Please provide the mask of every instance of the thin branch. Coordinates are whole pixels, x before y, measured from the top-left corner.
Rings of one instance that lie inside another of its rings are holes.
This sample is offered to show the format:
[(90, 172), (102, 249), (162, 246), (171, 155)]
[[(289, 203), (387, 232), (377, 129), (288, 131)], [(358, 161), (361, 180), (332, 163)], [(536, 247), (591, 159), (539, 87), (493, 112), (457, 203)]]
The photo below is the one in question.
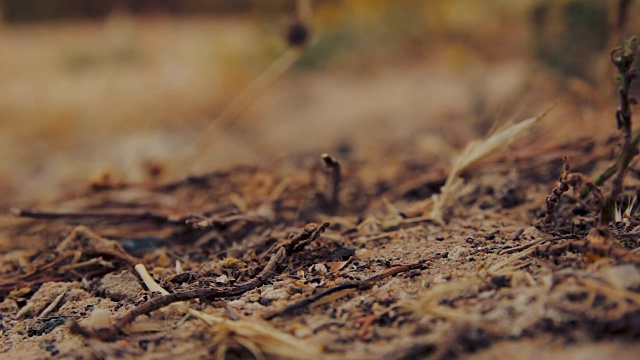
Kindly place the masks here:
[(260, 220), (254, 216), (243, 214), (239, 214), (219, 216), (203, 216), (191, 214), (170, 214), (156, 211), (128, 209), (107, 209), (103, 210), (69, 211), (29, 209), (12, 208), (11, 212), (13, 216), (41, 219), (109, 219), (123, 221), (140, 221), (144, 220), (181, 225), (187, 224), (197, 228), (205, 228), (213, 226), (222, 225), (238, 221), (246, 221), (251, 222)]
[[(278, 270), (292, 254), (300, 251), (308, 244), (319, 237), (328, 227), (329, 223), (325, 222), (319, 226), (312, 223), (305, 226), (296, 236), (291, 239), (282, 241), (273, 247), (271, 252), (272, 254), (269, 261), (261, 272), (254, 278), (244, 283), (231, 288), (210, 288), (198, 289), (174, 293), (153, 298), (132, 309), (114, 322), (114, 332), (124, 327), (140, 316), (162, 308), (176, 302), (187, 301), (195, 299), (205, 299), (210, 300), (233, 297), (241, 295), (264, 284), (272, 277), (277, 274)], [(113, 336), (106, 336), (103, 338), (113, 338)]]
[(640, 265), (640, 255), (620, 247), (615, 244), (608, 244), (595, 242), (591, 242), (587, 240), (571, 240), (558, 244), (550, 244), (536, 247), (533, 252), (533, 255), (540, 256), (554, 256), (568, 251), (585, 252), (590, 252), (598, 255), (612, 258), (637, 265)]
[(322, 159), (327, 168), (331, 169), (331, 180), (329, 186), (328, 197), (330, 202), (329, 205), (329, 210), (331, 214), (335, 214), (339, 207), (339, 192), (341, 177), (341, 167), (339, 162), (326, 153), (321, 155)]
[[(360, 281), (345, 282), (331, 288), (324, 290), (302, 300), (292, 304), (280, 310), (268, 314), (264, 316), (264, 320), (270, 320), (276, 317), (283, 316), (308, 306), (330, 295), (349, 289), (363, 290), (371, 288), (374, 285), (384, 279), (401, 273), (423, 267), (426, 260), (425, 260), (411, 264), (395, 266), (386, 270), (381, 273)], [(439, 254), (428, 260), (432, 260), (445, 257), (446, 253)]]
[(535, 240), (523, 245), (503, 250), (498, 253), (498, 255), (503, 255), (515, 253), (532, 247), (548, 241), (562, 240), (571, 239), (577, 239), (577, 235), (566, 235), (550, 238), (546, 238)]
[(26, 217), (40, 219), (75, 219), (98, 218), (110, 218), (127, 221), (151, 220), (172, 223), (179, 223), (184, 224), (185, 220), (191, 216), (176, 216), (154, 211), (145, 210), (115, 209), (79, 211), (68, 211), (29, 209), (11, 208), (12, 215), (20, 217)]

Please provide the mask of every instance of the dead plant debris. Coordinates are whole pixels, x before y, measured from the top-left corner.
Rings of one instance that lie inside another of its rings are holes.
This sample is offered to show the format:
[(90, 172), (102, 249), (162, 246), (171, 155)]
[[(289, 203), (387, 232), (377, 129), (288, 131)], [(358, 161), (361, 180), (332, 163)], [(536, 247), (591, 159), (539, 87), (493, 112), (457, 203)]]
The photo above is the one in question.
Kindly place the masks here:
[[(29, 348), (33, 357), (96, 358), (112, 357), (267, 358), (449, 358), (477, 353), (510, 342), (540, 341), (546, 344), (590, 344), (596, 341), (637, 342), (640, 335), (640, 216), (636, 208), (638, 179), (631, 177), (640, 135), (632, 133), (630, 83), (636, 76), (632, 66), (637, 47), (632, 40), (611, 54), (620, 75), (620, 109), (616, 112), (621, 148), (613, 166), (604, 154), (610, 152), (610, 144), (575, 142), (545, 147), (515, 140), (524, 136), (543, 115), (501, 128), (482, 141), (471, 143), (449, 170), (429, 163), (409, 164), (391, 153), (384, 159), (338, 161), (327, 154), (310, 166), (282, 162), (232, 168), (166, 183), (155, 176), (144, 182), (126, 183), (109, 177), (35, 209), (14, 209), (1, 234), (15, 243), (0, 259), (0, 352), (14, 359)], [(288, 35), (297, 52), (308, 34), (294, 26)], [(595, 163), (607, 171), (593, 182), (587, 174)], [(495, 154), (508, 145), (516, 149), (508, 156)]]

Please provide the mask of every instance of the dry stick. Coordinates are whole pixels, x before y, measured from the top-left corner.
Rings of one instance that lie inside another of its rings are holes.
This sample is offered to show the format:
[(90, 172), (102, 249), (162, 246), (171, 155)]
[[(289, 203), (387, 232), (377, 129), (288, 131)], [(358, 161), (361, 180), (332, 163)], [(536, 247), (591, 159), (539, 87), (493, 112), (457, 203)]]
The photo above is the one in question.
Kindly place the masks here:
[(96, 257), (82, 262), (67, 264), (69, 265), (63, 265), (56, 270), (60, 273), (63, 273), (67, 271), (91, 265), (98, 264), (103, 266), (107, 268), (114, 268), (114, 265), (112, 263), (105, 260), (100, 257)]
[(510, 254), (524, 250), (548, 241), (562, 240), (571, 239), (577, 239), (577, 235), (566, 235), (550, 238), (545, 238), (532, 241), (526, 244), (508, 249), (503, 250), (498, 253), (498, 255), (503, 255)]
[(176, 217), (158, 212), (143, 210), (119, 209), (91, 211), (52, 211), (33, 209), (26, 209), (12, 208), (11, 213), (15, 216), (42, 219), (59, 219), (66, 218), (70, 219), (87, 218), (115, 218), (124, 220), (128, 219), (135, 220), (152, 220), (175, 223), (184, 223), (186, 217)]
[(274, 318), (288, 314), (316, 302), (325, 297), (347, 289), (365, 290), (382, 280), (389, 277), (394, 276), (400, 273), (416, 269), (422, 267), (426, 261), (445, 257), (446, 253), (443, 253), (426, 260), (411, 264), (395, 266), (380, 273), (366, 279), (358, 281), (346, 282), (322, 291), (302, 300), (288, 306), (283, 309), (268, 314), (264, 316), (264, 320), (270, 320)]
[(327, 168), (331, 169), (331, 179), (329, 187), (330, 211), (333, 215), (337, 212), (339, 205), (339, 190), (341, 178), (341, 167), (339, 162), (326, 153), (321, 155), (321, 156)]
[(302, 56), (309, 37), (309, 25), (312, 14), (312, 5), (310, 0), (298, 0), (296, 4), (297, 20), (288, 27), (286, 38), (289, 48), (272, 64), (254, 79), (220, 114), (204, 131), (198, 140), (188, 153), (184, 163), (192, 169), (200, 156), (213, 146), (220, 137), (257, 98), (272, 84), (289, 70)]
[(203, 228), (215, 225), (223, 225), (237, 221), (256, 221), (256, 218), (245, 214), (230, 215), (217, 217), (218, 216), (203, 217), (195, 215), (173, 215), (155, 211), (123, 209), (116, 209), (92, 211), (50, 211), (34, 209), (24, 209), (14, 208), (10, 210), (14, 216), (25, 217), (40, 219), (84, 219), (88, 218), (107, 219), (115, 219), (123, 221), (133, 221), (148, 220), (180, 225), (187, 224), (197, 227)]
[(188, 166), (193, 166), (195, 161), (209, 150), (227, 129), (230, 128), (237, 119), (255, 100), (261, 94), (273, 83), (294, 65), (301, 56), (303, 52), (303, 47), (291, 47), (269, 67), (265, 70), (238, 95), (202, 133), (199, 139), (188, 153), (185, 163)]
[(5, 286), (8, 284), (18, 284), (23, 281), (36, 274), (44, 272), (50, 269), (55, 267), (69, 258), (73, 257), (77, 251), (71, 250), (58, 255), (57, 258), (52, 261), (46, 263), (46, 264), (27, 273), (4, 278), (0, 278), (0, 287)]
[(573, 240), (558, 244), (550, 244), (543, 246), (539, 246), (534, 249), (533, 255), (542, 256), (550, 256), (557, 255), (561, 253), (569, 251), (586, 252), (590, 252), (602, 256), (611, 257), (621, 261), (628, 262), (636, 265), (640, 265), (640, 255), (619, 247), (614, 244), (609, 245), (604, 243), (594, 243), (587, 240)]
[(64, 296), (66, 294), (67, 290), (65, 290), (57, 296), (40, 314), (37, 319), (42, 319), (45, 317), (55, 309), (58, 305)]
[[(206, 288), (168, 294), (151, 299), (140, 305), (134, 308), (115, 321), (114, 326), (114, 332), (121, 329), (141, 315), (145, 314), (169, 305), (176, 302), (187, 301), (200, 298), (209, 300), (233, 297), (241, 295), (246, 292), (263, 285), (266, 281), (277, 273), (278, 267), (282, 265), (289, 256), (301, 250), (308, 244), (319, 237), (328, 227), (329, 223), (325, 222), (319, 226), (312, 223), (305, 226), (296, 236), (289, 240), (282, 241), (273, 248), (273, 254), (264, 269), (254, 278), (244, 283), (231, 288)], [(109, 338), (112, 336), (107, 336), (104, 338)]]

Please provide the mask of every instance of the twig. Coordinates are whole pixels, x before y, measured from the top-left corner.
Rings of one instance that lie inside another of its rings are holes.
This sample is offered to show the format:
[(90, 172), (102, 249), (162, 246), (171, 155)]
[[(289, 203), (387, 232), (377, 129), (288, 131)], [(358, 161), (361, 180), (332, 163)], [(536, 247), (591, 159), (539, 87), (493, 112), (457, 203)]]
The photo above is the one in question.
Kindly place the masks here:
[[(114, 322), (114, 332), (121, 329), (141, 315), (149, 313), (176, 302), (187, 301), (200, 298), (209, 300), (233, 297), (241, 295), (264, 284), (269, 279), (276, 274), (278, 270), (292, 254), (300, 251), (308, 244), (319, 237), (328, 227), (329, 223), (325, 222), (319, 226), (312, 223), (305, 226), (304, 229), (291, 239), (282, 241), (273, 247), (271, 258), (262, 271), (254, 278), (244, 283), (231, 288), (210, 288), (198, 289), (168, 294), (151, 299), (140, 305), (132, 309)], [(112, 338), (112, 336), (105, 336), (105, 338)]]
[(217, 216), (202, 217), (200, 216), (192, 216), (184, 221), (185, 223), (190, 225), (195, 228), (208, 228), (214, 226), (224, 225), (233, 222), (237, 221), (254, 222), (259, 222), (260, 220), (257, 216), (253, 216), (248, 214), (235, 214), (237, 215)]
[(67, 271), (91, 265), (98, 264), (103, 266), (107, 268), (114, 268), (114, 265), (110, 262), (106, 261), (101, 257), (97, 257), (81, 262), (77, 263), (73, 263), (59, 267), (57, 270), (59, 273), (63, 273)]
[(336, 213), (339, 207), (339, 190), (341, 178), (341, 167), (339, 162), (326, 153), (320, 155), (325, 164), (327, 168), (331, 169), (331, 180), (329, 186), (328, 196), (330, 201), (329, 206), (329, 211), (332, 215)]
[(576, 239), (578, 235), (566, 235), (564, 236), (559, 236), (557, 237), (534, 240), (526, 244), (520, 246), (507, 249), (500, 251), (497, 255), (503, 255), (510, 254), (527, 249), (545, 242), (550, 241), (570, 239)]
[(57, 266), (68, 259), (74, 257), (76, 250), (70, 250), (58, 255), (58, 257), (52, 261), (48, 262), (40, 267), (37, 268), (27, 273), (4, 278), (0, 278), (0, 288), (9, 285), (18, 284), (23, 281), (39, 273), (41, 273), (51, 269)]
[(289, 49), (269, 67), (265, 70), (238, 95), (201, 134), (199, 139), (189, 153), (188, 157), (185, 162), (190, 165), (215, 144), (215, 143), (228, 128), (230, 128), (237, 119), (248, 106), (274, 82), (295, 64), (302, 54), (302, 48), (297, 47)]
[(246, 109), (277, 80), (283, 76), (303, 55), (310, 36), (310, 27), (312, 8), (310, 1), (299, 0), (296, 4), (296, 20), (289, 25), (285, 35), (285, 39), (289, 47), (279, 58), (261, 73), (231, 102), (226, 106), (215, 120), (202, 133), (199, 138), (187, 153), (183, 163), (192, 170), (197, 160), (210, 149), (226, 130), (232, 126)]
[(15, 216), (42, 219), (60, 219), (105, 218), (112, 218), (125, 221), (126, 220), (136, 221), (143, 220), (150, 220), (173, 223), (179, 223), (183, 224), (190, 216), (176, 216), (154, 211), (142, 210), (120, 209), (115, 209), (79, 211), (53, 211), (34, 209), (26, 209), (12, 208), (11, 213)]
[(590, 252), (602, 256), (611, 257), (621, 261), (631, 263), (636, 265), (640, 265), (640, 254), (633, 253), (626, 249), (617, 246), (617, 244), (610, 244), (595, 242), (591, 242), (587, 240), (571, 240), (566, 242), (558, 244), (550, 244), (536, 247), (532, 254), (538, 256), (554, 256), (568, 251), (585, 252)]
[(54, 310), (57, 305), (58, 307), (58, 305), (66, 293), (68, 291), (66, 290), (61, 293), (43, 310), (38, 317), (38, 319), (42, 319), (45, 317)]
[(224, 225), (232, 222), (241, 221), (259, 221), (256, 217), (244, 214), (240, 214), (221, 216), (202, 216), (190, 214), (170, 214), (156, 211), (142, 210), (120, 209), (93, 210), (83, 211), (53, 211), (33, 209), (24, 209), (14, 208), (10, 210), (14, 216), (25, 217), (40, 219), (85, 219), (89, 218), (106, 219), (111, 219), (123, 221), (139, 221), (146, 220), (164, 223), (183, 225), (186, 224), (199, 228), (205, 228), (217, 225)]
[[(364, 290), (369, 288), (383, 279), (396, 275), (400, 273), (416, 269), (421, 268), (427, 260), (425, 260), (411, 264), (395, 266), (366, 279), (357, 281), (346, 282), (322, 291), (290, 305), (280, 310), (268, 314), (264, 316), (264, 320), (270, 320), (277, 317), (286, 315), (310, 305), (325, 297), (349, 289)], [(446, 254), (439, 254), (428, 260), (433, 260), (438, 258), (442, 258), (446, 256)]]

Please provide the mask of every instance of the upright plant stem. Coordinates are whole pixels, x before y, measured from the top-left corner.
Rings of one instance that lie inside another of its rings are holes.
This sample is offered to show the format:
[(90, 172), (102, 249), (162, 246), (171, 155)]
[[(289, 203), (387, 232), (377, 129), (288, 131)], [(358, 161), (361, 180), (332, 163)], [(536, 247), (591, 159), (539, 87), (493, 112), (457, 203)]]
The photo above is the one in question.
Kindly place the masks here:
[(640, 139), (639, 134), (632, 138), (632, 116), (631, 105), (636, 103), (636, 100), (630, 97), (629, 90), (632, 82), (637, 76), (636, 70), (632, 68), (635, 58), (635, 54), (637, 50), (637, 42), (635, 36), (626, 41), (623, 47), (615, 49), (611, 52), (611, 58), (612, 62), (617, 68), (619, 72), (618, 78), (619, 84), (620, 107), (616, 112), (616, 118), (618, 127), (622, 132), (621, 146), (622, 153), (615, 167), (616, 175), (612, 183), (612, 190), (603, 207), (602, 222), (607, 223), (614, 219), (615, 203), (624, 190), (623, 181), (631, 162), (638, 153), (637, 147), (637, 143)]

